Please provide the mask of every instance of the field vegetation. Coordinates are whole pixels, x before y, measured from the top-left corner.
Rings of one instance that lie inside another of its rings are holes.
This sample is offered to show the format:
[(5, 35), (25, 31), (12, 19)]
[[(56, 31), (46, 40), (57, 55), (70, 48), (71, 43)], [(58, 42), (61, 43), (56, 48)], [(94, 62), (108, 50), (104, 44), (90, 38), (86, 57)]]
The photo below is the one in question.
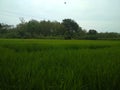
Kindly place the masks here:
[(114, 41), (94, 40), (48, 40), (26, 39), (0, 39), (0, 90), (120, 90), (120, 41)]

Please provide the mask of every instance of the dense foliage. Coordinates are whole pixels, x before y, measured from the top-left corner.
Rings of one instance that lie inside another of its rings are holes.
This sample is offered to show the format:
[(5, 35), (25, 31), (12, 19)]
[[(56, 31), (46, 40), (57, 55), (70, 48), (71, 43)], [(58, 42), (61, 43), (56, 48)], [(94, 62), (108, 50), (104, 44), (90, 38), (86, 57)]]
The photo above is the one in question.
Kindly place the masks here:
[(0, 90), (120, 90), (120, 46), (120, 42), (118, 41), (102, 41), (97, 40), (93, 41), (71, 40), (48, 40), (22, 39), (18, 40), (14, 39), (13, 40), (9, 39), (2, 39), (4, 40), (0, 40)]
[(88, 39), (92, 40), (101, 39), (120, 39), (120, 34), (118, 33), (110, 32), (112, 33), (98, 33), (96, 30), (92, 29), (91, 29), (87, 31), (88, 30), (83, 30), (74, 20), (70, 19), (64, 19), (61, 23), (56, 21), (48, 21), (42, 20), (44, 21), (31, 20), (27, 22), (26, 23), (23, 19), (20, 24), (19, 24), (15, 27), (8, 25), (4, 24), (0, 24), (0, 38), (35, 38), (46, 39), (44, 38), (53, 39)]

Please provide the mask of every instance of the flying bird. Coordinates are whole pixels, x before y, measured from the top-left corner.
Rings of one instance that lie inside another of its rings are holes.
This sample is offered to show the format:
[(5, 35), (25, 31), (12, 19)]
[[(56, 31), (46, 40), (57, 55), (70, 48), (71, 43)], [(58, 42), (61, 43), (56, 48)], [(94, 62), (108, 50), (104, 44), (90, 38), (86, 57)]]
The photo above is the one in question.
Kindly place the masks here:
[(63, 3), (66, 4), (66, 2)]

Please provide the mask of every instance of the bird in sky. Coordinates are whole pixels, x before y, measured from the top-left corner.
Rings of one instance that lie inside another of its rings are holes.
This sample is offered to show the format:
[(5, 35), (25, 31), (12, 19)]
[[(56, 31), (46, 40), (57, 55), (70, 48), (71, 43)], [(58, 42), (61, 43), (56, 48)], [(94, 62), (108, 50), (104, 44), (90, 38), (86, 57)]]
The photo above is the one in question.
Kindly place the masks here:
[(66, 4), (66, 2), (63, 3)]

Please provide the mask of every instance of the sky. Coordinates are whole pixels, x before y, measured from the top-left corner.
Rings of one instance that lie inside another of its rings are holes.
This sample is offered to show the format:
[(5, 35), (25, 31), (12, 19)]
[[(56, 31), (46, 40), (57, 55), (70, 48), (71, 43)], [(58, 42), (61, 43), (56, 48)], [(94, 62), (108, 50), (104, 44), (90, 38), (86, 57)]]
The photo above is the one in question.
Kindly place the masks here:
[[(81, 27), (86, 30), (93, 29), (97, 30), (99, 32), (119, 32), (120, 34), (120, 0), (0, 0), (0, 23), (4, 23), (12, 25), (16, 25), (16, 24), (20, 23), (20, 22), (19, 18), (23, 17), (25, 21), (30, 21), (28, 20), (34, 19), (39, 21), (42, 20), (46, 20), (57, 21), (62, 22), (63, 19), (69, 18), (75, 20), (79, 25)], [(66, 2), (66, 4), (63, 3)]]

